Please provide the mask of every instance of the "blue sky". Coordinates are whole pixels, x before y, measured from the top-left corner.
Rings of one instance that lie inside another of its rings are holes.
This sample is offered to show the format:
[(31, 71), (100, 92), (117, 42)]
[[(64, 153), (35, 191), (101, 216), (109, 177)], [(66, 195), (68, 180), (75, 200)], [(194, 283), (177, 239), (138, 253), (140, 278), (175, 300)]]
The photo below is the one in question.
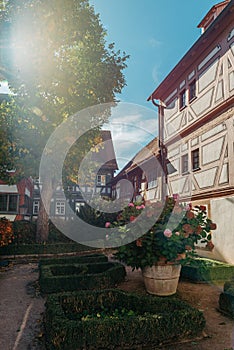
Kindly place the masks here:
[[(147, 102), (148, 97), (173, 68), (199, 37), (202, 33), (197, 26), (212, 6), (221, 1), (209, 0), (144, 0), (111, 0), (90, 0), (90, 4), (94, 6), (95, 12), (100, 14), (100, 19), (107, 32), (107, 43), (114, 42), (116, 49), (120, 49), (130, 55), (127, 68), (124, 72), (126, 79), (127, 85), (118, 97), (120, 101), (139, 105), (138, 111), (132, 106), (133, 111), (127, 113), (121, 112), (118, 119), (116, 112), (114, 120), (124, 124), (118, 127), (113, 124), (108, 127), (111, 131), (120, 168), (140, 149), (157, 134), (157, 111), (151, 102)], [(133, 127), (127, 128), (129, 119)]]
[[(100, 20), (107, 32), (106, 43), (115, 43), (116, 50), (120, 49), (130, 55), (127, 68), (124, 72), (127, 85), (117, 97), (121, 102), (113, 114), (109, 124), (103, 127), (111, 131), (118, 163), (120, 169), (144, 146), (157, 135), (157, 110), (147, 99), (154, 90), (189, 49), (201, 34), (197, 26), (212, 6), (219, 2), (215, 0), (144, 0), (90, 0), (90, 4), (94, 6), (95, 12), (100, 14)], [(8, 92), (7, 84), (2, 82), (0, 92)]]

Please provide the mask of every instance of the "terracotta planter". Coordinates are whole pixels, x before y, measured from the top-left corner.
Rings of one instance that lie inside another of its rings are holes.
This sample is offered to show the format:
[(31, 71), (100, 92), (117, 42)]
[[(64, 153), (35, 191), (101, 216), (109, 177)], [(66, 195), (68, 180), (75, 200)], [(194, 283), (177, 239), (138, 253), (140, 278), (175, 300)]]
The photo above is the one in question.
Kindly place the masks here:
[(145, 267), (142, 269), (142, 273), (145, 286), (148, 293), (160, 296), (167, 296), (175, 294), (177, 289), (181, 268), (180, 264), (156, 264), (151, 267)]

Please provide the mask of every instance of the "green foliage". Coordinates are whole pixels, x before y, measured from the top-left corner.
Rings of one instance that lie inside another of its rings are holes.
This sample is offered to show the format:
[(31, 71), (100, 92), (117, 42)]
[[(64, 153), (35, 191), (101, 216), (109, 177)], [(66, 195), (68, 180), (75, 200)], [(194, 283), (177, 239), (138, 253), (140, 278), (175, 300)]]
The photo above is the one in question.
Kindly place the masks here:
[[(126, 83), (122, 72), (126, 67), (128, 56), (114, 49), (114, 44), (107, 45), (105, 38), (106, 33), (101, 24), (98, 16), (87, 0), (52, 0), (48, 1), (44, 0), (22, 1), (8, 0), (5, 6), (5, 11), (0, 12), (1, 39), (2, 43), (1, 54), (1, 60), (2, 74), (6, 76), (12, 90), (16, 93), (1, 106), (0, 117), (1, 130), (5, 140), (0, 155), (0, 164), (7, 169), (17, 169), (18, 175), (38, 176), (38, 166), (42, 151), (48, 138), (52, 132), (61, 122), (81, 109), (101, 103), (115, 101), (115, 94), (120, 92)], [(73, 164), (78, 163), (94, 139), (95, 132), (84, 136), (81, 147), (76, 147), (77, 159)]]
[(204, 282), (208, 283), (213, 282), (218, 282), (225, 281), (234, 277), (234, 266), (226, 263), (208, 259), (204, 258), (195, 258), (197, 259), (192, 259), (189, 263), (182, 267), (181, 272), (181, 277), (189, 280), (193, 282), (197, 282), (199, 283)]
[(14, 238), (13, 230), (12, 225), (12, 223), (5, 217), (1, 217), (0, 220), (0, 247), (2, 247), (6, 246), (12, 242)]
[[(118, 217), (117, 222), (113, 223), (113, 227), (117, 227), (117, 232), (114, 233), (111, 238), (116, 239), (120, 246), (115, 256), (119, 260), (134, 268), (141, 268), (147, 266), (151, 266), (155, 263), (159, 262), (163, 263), (180, 261), (180, 263), (185, 264), (189, 258), (194, 257), (197, 242), (208, 243), (212, 245), (210, 231), (217, 226), (208, 218), (203, 206), (193, 208), (190, 206), (184, 206), (180, 204), (172, 198), (168, 198), (163, 208), (160, 203), (147, 204), (130, 203)], [(144, 226), (144, 220), (155, 215), (154, 206), (161, 213), (155, 224), (140, 238), (128, 244), (121, 246), (121, 239), (125, 238), (130, 234), (129, 229), (125, 229), (127, 223), (134, 221)], [(137, 218), (144, 210), (145, 218)]]
[(43, 259), (39, 261), (39, 267), (41, 266), (48, 265), (52, 265), (59, 264), (59, 265), (63, 264), (84, 263), (107, 262), (108, 260), (107, 256), (103, 255), (105, 254), (101, 254), (95, 253), (97, 254), (93, 254), (78, 256), (63, 257), (49, 258), (43, 258)]
[(113, 287), (124, 279), (126, 274), (124, 266), (118, 263), (104, 262), (98, 262), (94, 263), (85, 263), (57, 265), (45, 265), (40, 266), (40, 275), (39, 280), (41, 291), (44, 293), (53, 293), (65, 291), (96, 289), (96, 288), (101, 289)]
[(0, 247), (0, 255), (32, 255), (55, 254), (60, 254), (65, 253), (80, 252), (94, 250), (96, 249), (87, 246), (76, 243), (49, 243), (43, 244), (45, 243), (38, 244), (34, 243), (34, 244), (11, 245)]
[(55, 226), (51, 220), (49, 222), (49, 229), (48, 242), (59, 243), (63, 242), (64, 243), (74, 243), (74, 241), (73, 241), (66, 236), (58, 230), (56, 226)]
[[(186, 303), (173, 297), (167, 297), (163, 298), (144, 296), (128, 293), (118, 290), (84, 291), (70, 293), (49, 295), (47, 299), (45, 317), (45, 324), (47, 348), (51, 350), (60, 349), (67, 350), (71, 350), (79, 348), (98, 348), (113, 349), (117, 347), (127, 347), (131, 348), (137, 345), (147, 345), (151, 347), (171, 341), (174, 341), (198, 335), (203, 329), (205, 325), (205, 320), (201, 312), (193, 308)], [(108, 317), (101, 317), (80, 319), (86, 314), (91, 315), (100, 315), (104, 313)], [(118, 317), (112, 317), (116, 312)]]
[[(14, 239), (13, 244), (19, 246), (19, 245), (28, 244), (35, 244), (36, 242), (36, 228), (37, 224), (36, 221), (25, 221), (21, 220), (23, 221), (15, 221), (11, 224), (13, 225)], [(59, 231), (54, 224), (50, 221), (49, 222), (49, 230), (48, 243), (74, 243), (73, 241)]]
[[(90, 224), (91, 225), (98, 227), (105, 227), (106, 222), (115, 222), (119, 213), (114, 211), (114, 206), (112, 201), (106, 201), (104, 212), (102, 209), (98, 210), (98, 202), (95, 204), (97, 204), (96, 208), (89, 206), (86, 202), (85, 205), (80, 207), (80, 212), (76, 214), (84, 221)], [(103, 205), (103, 200), (102, 202), (102, 207)], [(111, 207), (111, 210), (107, 210), (110, 209)]]
[(232, 318), (234, 318), (234, 288), (232, 287), (225, 291), (220, 294), (219, 299), (219, 305), (220, 311)]
[(219, 307), (221, 311), (232, 318), (234, 318), (234, 276), (232, 276), (232, 278), (224, 283), (224, 285), (223, 292), (220, 294), (219, 299)]
[(15, 245), (30, 244), (36, 243), (36, 223), (32, 221), (14, 221), (13, 224), (14, 235), (15, 237), (14, 243)]
[[(113, 43), (107, 45), (105, 38), (106, 34), (97, 14), (87, 0), (9, 0), (5, 2), (4, 11), (0, 11), (1, 47), (1, 68), (0, 72), (3, 78), (7, 79), (13, 93), (7, 101), (0, 105), (0, 135), (1, 139), (0, 160), (0, 177), (9, 183), (13, 183), (25, 176), (38, 177), (41, 157), (46, 144), (53, 131), (65, 120), (79, 111), (91, 106), (109, 102), (115, 102), (115, 95), (120, 92), (126, 83), (123, 73), (128, 57), (124, 52), (116, 51)], [(77, 142), (68, 153), (65, 161), (63, 178), (67, 180), (76, 178), (78, 166), (86, 153), (95, 143), (98, 130), (107, 119), (109, 110), (105, 113), (92, 115), (87, 114), (90, 132), (83, 135), (82, 139)], [(39, 213), (37, 239), (41, 241), (48, 239), (48, 227), (46, 223), (46, 217), (41, 206)], [(56, 178), (58, 171), (56, 162), (51, 162), (49, 181), (41, 178), (43, 185), (42, 192), (45, 187), (52, 188), (52, 179)], [(78, 123), (79, 131), (84, 127), (82, 123), (84, 118), (80, 118)], [(9, 168), (18, 170), (12, 175), (8, 172)], [(50, 198), (52, 193), (45, 189)], [(70, 141), (62, 140), (65, 144)]]

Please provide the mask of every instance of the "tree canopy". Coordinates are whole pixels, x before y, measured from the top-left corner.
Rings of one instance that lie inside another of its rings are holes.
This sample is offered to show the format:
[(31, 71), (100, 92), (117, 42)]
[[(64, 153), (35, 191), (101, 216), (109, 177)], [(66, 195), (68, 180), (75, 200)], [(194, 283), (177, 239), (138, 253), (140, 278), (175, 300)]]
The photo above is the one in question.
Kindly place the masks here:
[[(116, 51), (113, 43), (107, 45), (105, 38), (106, 32), (100, 22), (99, 16), (89, 4), (88, 0), (8, 0), (0, 14), (1, 36), (1, 59), (0, 64), (2, 76), (8, 80), (10, 87), (14, 93), (9, 101), (1, 105), (0, 123), (5, 125), (6, 132), (4, 136), (12, 146), (8, 151), (7, 157), (0, 158), (1, 165), (12, 155), (12, 162), (18, 159), (16, 166), (25, 175), (32, 175), (36, 174), (39, 157), (50, 134), (61, 122), (78, 111), (96, 104), (115, 101), (115, 95), (121, 91), (125, 84), (123, 72), (128, 57), (124, 52)], [(37, 163), (33, 172), (32, 163)], [(21, 159), (23, 164), (19, 164)]]
[[(71, 116), (87, 107), (116, 101), (116, 96), (126, 84), (123, 72), (127, 65), (128, 55), (116, 49), (113, 43), (107, 44), (106, 39), (106, 32), (101, 23), (99, 17), (87, 0), (9, 0), (4, 2), (0, 0), (0, 42), (1, 46), (0, 67), (0, 75), (8, 81), (12, 94), (0, 104), (0, 136), (1, 140), (0, 157), (0, 177), (9, 182), (15, 181), (22, 176), (38, 176), (38, 172), (41, 156), (48, 139), (56, 127)], [(77, 146), (72, 148), (70, 154), (66, 161), (66, 176), (75, 172), (84, 154), (98, 139), (97, 126), (94, 131), (85, 134)], [(43, 182), (44, 191), (51, 192), (52, 188), (51, 184)], [(9, 173), (9, 169), (16, 169), (15, 176)], [(45, 232), (46, 225), (44, 215), (43, 223)], [(107, 115), (102, 115), (103, 123)], [(51, 202), (48, 194), (47, 202)], [(99, 114), (94, 118), (100, 118)]]

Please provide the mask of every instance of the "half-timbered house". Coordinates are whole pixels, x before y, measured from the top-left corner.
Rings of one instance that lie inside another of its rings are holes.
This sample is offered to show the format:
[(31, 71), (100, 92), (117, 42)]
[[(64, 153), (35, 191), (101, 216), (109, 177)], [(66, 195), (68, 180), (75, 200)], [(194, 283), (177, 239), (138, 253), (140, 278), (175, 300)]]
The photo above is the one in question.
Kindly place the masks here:
[(200, 37), (161, 83), (153, 92), (148, 99), (158, 106), (159, 120), (159, 140), (160, 146), (177, 171), (168, 176), (168, 194), (179, 194), (182, 201), (206, 205), (208, 213), (217, 225), (217, 230), (213, 232), (213, 240), (215, 247), (212, 253), (204, 252), (205, 255), (234, 263), (234, 142), (234, 1), (224, 1), (212, 7), (198, 26), (203, 31)]

